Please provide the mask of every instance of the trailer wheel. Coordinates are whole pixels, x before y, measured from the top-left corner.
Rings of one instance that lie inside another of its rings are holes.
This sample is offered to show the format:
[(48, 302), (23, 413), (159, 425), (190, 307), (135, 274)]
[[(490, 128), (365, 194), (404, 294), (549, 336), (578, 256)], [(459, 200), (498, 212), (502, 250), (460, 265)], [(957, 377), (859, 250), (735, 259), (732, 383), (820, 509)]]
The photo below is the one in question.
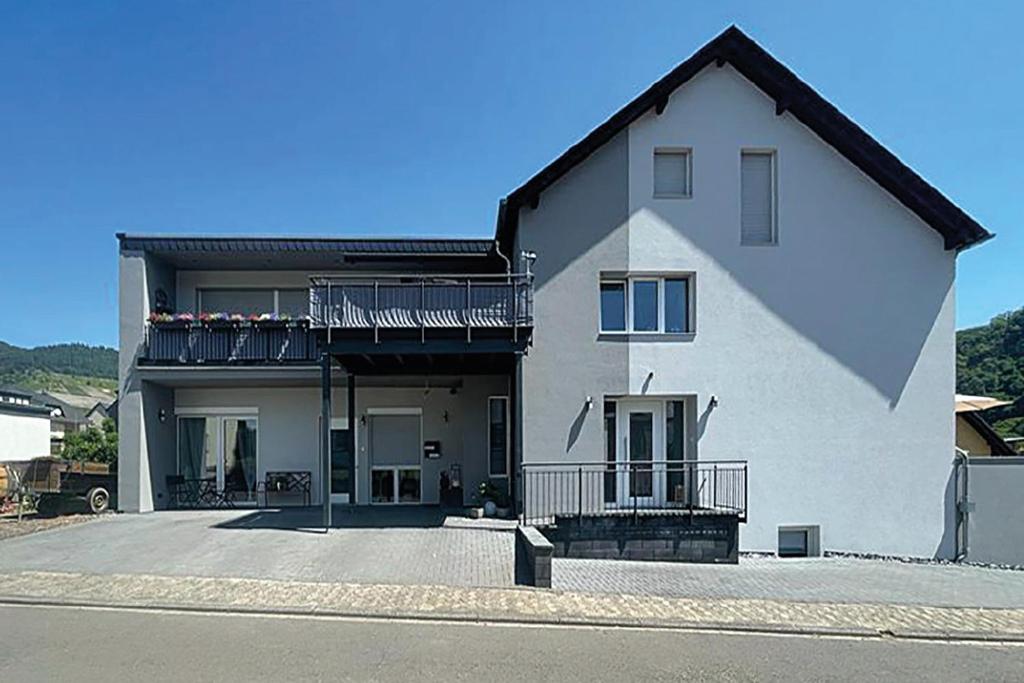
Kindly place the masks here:
[(99, 514), (108, 510), (110, 502), (110, 496), (107, 490), (102, 487), (95, 487), (88, 492), (86, 499), (90, 511), (95, 514)]

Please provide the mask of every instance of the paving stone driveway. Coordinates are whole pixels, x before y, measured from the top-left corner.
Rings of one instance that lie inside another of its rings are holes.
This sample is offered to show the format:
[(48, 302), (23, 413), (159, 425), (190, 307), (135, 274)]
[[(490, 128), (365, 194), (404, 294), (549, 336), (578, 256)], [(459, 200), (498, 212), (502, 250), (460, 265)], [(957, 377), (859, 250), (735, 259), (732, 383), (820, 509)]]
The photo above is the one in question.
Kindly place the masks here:
[(566, 591), (647, 596), (717, 599), (754, 599), (830, 603), (924, 605), (942, 607), (1024, 608), (1024, 571), (1001, 570), (974, 566), (929, 564), (845, 558), (786, 559), (751, 557), (741, 557), (739, 565), (711, 565), (600, 560), (554, 559), (552, 566), (552, 588)]
[(173, 576), (253, 578), (289, 581), (503, 587), (513, 585), (514, 532), (507, 526), (444, 517), (437, 510), (390, 508), (351, 512), (335, 511), (335, 527), (326, 535), (317, 527), (320, 511), (303, 509), (254, 511), (171, 511), (140, 515), (118, 515), (73, 528), (56, 529), (0, 542), (0, 573), (30, 570), (92, 574), (144, 574)]

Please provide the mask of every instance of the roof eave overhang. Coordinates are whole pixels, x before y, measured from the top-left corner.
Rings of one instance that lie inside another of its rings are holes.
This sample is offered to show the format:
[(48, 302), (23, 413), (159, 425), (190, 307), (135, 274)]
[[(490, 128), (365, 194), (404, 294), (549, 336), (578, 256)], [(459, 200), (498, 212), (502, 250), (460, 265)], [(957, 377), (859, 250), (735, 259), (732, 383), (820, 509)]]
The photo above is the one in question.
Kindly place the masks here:
[(505, 198), (495, 236), (503, 248), (509, 248), (518, 227), (519, 212), (525, 206), (537, 206), (542, 192), (649, 110), (662, 111), (672, 93), (709, 65), (723, 66), (728, 63), (775, 101), (777, 115), (789, 112), (858, 167), (941, 235), (946, 249), (958, 252), (986, 241), (994, 236), (890, 152), (736, 27), (731, 26), (609, 118)]

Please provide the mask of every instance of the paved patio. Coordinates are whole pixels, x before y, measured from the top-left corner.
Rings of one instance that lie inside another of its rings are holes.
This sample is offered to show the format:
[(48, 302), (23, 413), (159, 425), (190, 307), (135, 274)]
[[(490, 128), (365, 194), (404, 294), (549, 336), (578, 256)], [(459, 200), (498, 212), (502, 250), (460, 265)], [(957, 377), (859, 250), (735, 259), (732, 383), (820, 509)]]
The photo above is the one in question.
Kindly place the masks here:
[(92, 574), (142, 574), (172, 576), (254, 578), (291, 581), (503, 587), (513, 585), (514, 523), (447, 517), (435, 508), (335, 509), (335, 527), (326, 535), (320, 527), (319, 509), (192, 511), (166, 511), (140, 515), (117, 515), (72, 528), (61, 528), (3, 541), (0, 547), (0, 573), (30, 570)]

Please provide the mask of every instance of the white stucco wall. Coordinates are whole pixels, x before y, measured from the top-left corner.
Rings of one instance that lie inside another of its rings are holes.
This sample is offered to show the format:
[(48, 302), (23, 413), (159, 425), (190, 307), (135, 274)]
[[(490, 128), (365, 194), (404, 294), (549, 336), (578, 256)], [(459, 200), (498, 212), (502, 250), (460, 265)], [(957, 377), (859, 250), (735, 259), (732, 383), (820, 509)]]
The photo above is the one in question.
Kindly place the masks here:
[[(439, 473), (457, 462), (461, 466), (467, 505), (473, 491), (487, 476), (487, 397), (507, 394), (508, 378), (500, 376), (467, 376), (454, 395), (448, 388), (436, 387), (425, 393), (425, 388), (360, 387), (357, 377), (357, 417), (365, 416), (369, 408), (420, 408), (422, 412), (422, 440), (439, 440), (443, 455), (438, 459), (422, 460), (422, 503), (438, 503)], [(211, 408), (255, 408), (258, 416), (258, 477), (263, 478), (267, 470), (303, 470), (313, 472), (313, 504), (321, 501), (319, 440), (320, 392), (319, 387), (264, 387), (208, 388), (190, 387), (175, 389), (175, 410)], [(369, 462), (364, 428), (360, 424), (357, 428), (357, 502), (364, 505), (369, 499)], [(347, 389), (342, 382), (335, 385), (332, 396), (333, 417), (347, 417)], [(167, 466), (173, 471), (177, 463), (175, 453)]]
[(17, 414), (4, 412), (0, 412), (0, 462), (12, 460), (24, 460), (50, 455), (50, 418), (46, 415)]
[[(580, 242), (581, 221), (551, 214), (551, 203), (584, 175), (579, 167), (542, 195), (538, 210), (521, 212), (521, 245), (539, 251), (538, 269), (553, 246), (562, 271), (551, 279), (578, 283), (577, 302), (592, 313), (573, 312), (572, 346), (541, 320), (550, 296), (543, 285), (537, 288), (537, 348), (526, 361), (523, 377), (530, 377), (535, 358), (571, 357), (528, 412), (544, 415), (546, 407), (577, 403), (583, 393), (607, 393), (615, 368), (603, 367), (598, 380), (589, 378), (586, 358), (606, 358), (609, 345), (628, 347), (612, 362), (623, 363), (621, 394), (694, 395), (700, 423), (697, 452), (701, 459), (746, 459), (750, 461), (749, 522), (740, 531), (744, 550), (775, 550), (778, 525), (818, 524), (823, 549), (922, 556), (949, 555), (952, 551), (949, 487), (953, 440), (955, 254), (945, 251), (940, 236), (790, 115), (775, 116), (774, 102), (729, 67), (710, 67), (674, 93), (662, 115), (647, 114), (628, 128), (628, 223), (613, 252), (594, 258), (594, 244), (609, 245), (600, 224), (576, 246), (581, 256), (569, 259), (554, 235)], [(624, 260), (630, 272), (695, 272), (696, 332), (691, 340), (613, 342), (596, 339), (599, 271), (619, 271)], [(777, 149), (779, 244), (770, 248), (739, 245), (739, 162), (741, 148)], [(654, 147), (692, 148), (692, 199), (653, 199)], [(590, 443), (600, 443), (600, 414), (583, 426)], [(610, 168), (605, 185), (617, 183), (624, 174)], [(707, 413), (711, 395), (719, 397), (719, 408)], [(527, 448), (525, 458), (543, 459)]]

